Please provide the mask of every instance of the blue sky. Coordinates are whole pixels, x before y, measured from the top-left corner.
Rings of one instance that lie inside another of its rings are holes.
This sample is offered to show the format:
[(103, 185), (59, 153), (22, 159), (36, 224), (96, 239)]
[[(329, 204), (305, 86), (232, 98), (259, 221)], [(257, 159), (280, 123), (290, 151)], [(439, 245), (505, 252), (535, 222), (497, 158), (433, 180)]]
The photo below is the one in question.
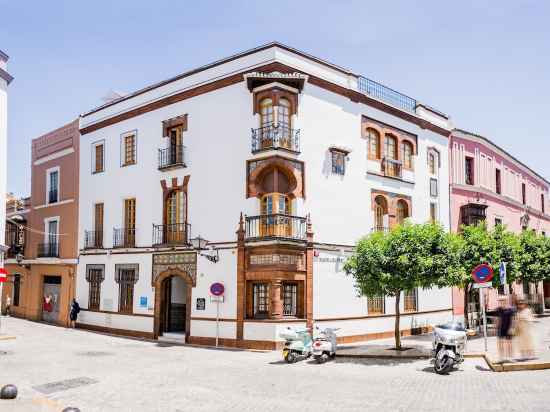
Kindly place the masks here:
[(102, 1), (24, 1), (0, 0), (0, 48), (10, 55), (9, 70), (16, 78), (10, 87), (8, 189), (20, 195), (30, 194), (30, 140), (68, 122), (101, 103), (100, 99), (110, 89), (128, 92), (223, 57), (275, 40), (279, 41), (367, 76), (450, 114), (456, 126), (485, 135), (550, 180), (550, 132), (546, 124), (550, 113), (550, 1), (466, 1), (454, 2), (432, 1), (293, 1), (279, 0), (271, 2), (234, 1)]

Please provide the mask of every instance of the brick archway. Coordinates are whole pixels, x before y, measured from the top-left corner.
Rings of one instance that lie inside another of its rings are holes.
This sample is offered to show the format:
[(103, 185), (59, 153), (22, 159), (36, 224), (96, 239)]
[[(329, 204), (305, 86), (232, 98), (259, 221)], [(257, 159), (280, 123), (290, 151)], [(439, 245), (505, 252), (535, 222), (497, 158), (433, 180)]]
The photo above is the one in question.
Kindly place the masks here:
[(166, 304), (164, 290), (167, 281), (172, 277), (177, 276), (183, 279), (186, 284), (186, 309), (185, 332), (185, 338), (186, 344), (189, 340), (190, 334), (190, 325), (192, 305), (192, 288), (195, 287), (193, 278), (191, 274), (178, 268), (168, 268), (168, 269), (160, 273), (156, 278), (153, 285), (155, 289), (154, 329), (154, 338), (157, 339), (161, 332), (161, 320), (162, 312)]

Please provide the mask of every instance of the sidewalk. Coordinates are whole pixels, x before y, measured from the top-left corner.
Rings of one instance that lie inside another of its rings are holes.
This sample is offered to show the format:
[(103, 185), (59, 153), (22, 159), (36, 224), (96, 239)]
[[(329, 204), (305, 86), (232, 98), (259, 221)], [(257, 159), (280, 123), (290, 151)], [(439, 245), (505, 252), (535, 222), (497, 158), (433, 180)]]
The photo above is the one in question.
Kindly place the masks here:
[[(528, 361), (518, 361), (516, 357), (511, 363), (498, 364), (497, 338), (494, 336), (488, 337), (487, 352), (486, 357), (483, 336), (469, 337), (466, 346), (466, 357), (484, 357), (491, 368), (496, 371), (528, 370), (541, 369), (550, 369), (550, 317), (539, 317), (535, 325), (536, 345), (536, 359)], [(402, 359), (422, 359), (431, 357), (432, 341), (432, 333), (423, 335), (402, 337), (402, 346), (409, 349), (399, 352), (392, 349), (395, 345), (394, 338), (388, 339), (360, 342), (352, 344), (339, 345), (337, 356), (343, 357), (381, 358)], [(517, 353), (512, 356), (518, 357)]]

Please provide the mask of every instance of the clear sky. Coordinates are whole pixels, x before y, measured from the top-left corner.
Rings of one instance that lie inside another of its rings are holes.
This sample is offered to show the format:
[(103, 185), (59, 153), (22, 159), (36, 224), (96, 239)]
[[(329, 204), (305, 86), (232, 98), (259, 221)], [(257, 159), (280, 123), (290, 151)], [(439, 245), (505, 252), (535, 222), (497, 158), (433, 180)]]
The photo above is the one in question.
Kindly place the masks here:
[(456, 126), (486, 136), (550, 180), (550, 35), (550, 1), (409, 1), (295, 1), (278, 0), (270, 2), (234, 1), (102, 1), (24, 1), (0, 0), (0, 48), (10, 55), (9, 72), (16, 77), (10, 88), (8, 189), (20, 195), (30, 194), (30, 140), (68, 122), (99, 104), (109, 89), (129, 92), (215, 60), (276, 40), (367, 76), (450, 114)]

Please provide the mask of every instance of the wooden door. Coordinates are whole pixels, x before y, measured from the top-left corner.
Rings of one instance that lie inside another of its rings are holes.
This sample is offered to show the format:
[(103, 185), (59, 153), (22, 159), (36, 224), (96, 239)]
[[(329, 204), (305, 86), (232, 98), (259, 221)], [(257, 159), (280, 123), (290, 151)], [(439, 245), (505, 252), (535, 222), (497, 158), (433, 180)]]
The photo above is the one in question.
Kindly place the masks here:
[(124, 243), (128, 246), (135, 246), (135, 225), (136, 203), (136, 198), (131, 199), (125, 199), (125, 218), (124, 239)]

